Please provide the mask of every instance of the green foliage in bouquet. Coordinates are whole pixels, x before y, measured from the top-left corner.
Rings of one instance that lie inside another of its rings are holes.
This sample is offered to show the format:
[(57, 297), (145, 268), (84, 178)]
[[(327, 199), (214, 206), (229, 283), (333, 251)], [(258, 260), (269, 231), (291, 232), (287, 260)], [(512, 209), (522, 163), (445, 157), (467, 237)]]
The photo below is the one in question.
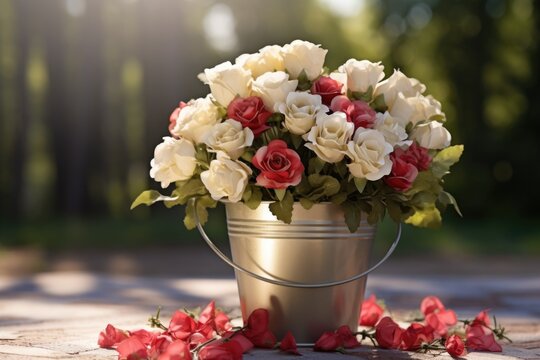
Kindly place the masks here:
[(167, 197), (154, 190), (143, 191), (131, 206), (163, 202), (167, 208), (185, 204), (184, 224), (189, 230), (208, 220), (207, 209), (215, 207), (218, 201), (241, 202), (253, 210), (267, 200), (271, 211), (282, 222), (291, 223), (294, 202), (309, 210), (316, 203), (329, 202), (339, 205), (344, 209), (346, 223), (352, 233), (357, 229), (365, 213), (370, 224), (378, 223), (388, 214), (393, 220), (423, 227), (433, 227), (441, 224), (441, 212), (450, 204), (460, 213), (455, 198), (445, 191), (443, 178), (462, 155), (463, 145), (450, 146), (451, 135), (444, 127), (445, 117), (439, 102), (430, 96), (424, 96), (425, 86), (397, 70), (385, 80), (382, 64), (351, 59), (332, 73), (323, 68), (326, 50), (308, 42), (296, 40), (291, 45), (265, 47), (255, 54), (245, 54), (237, 58), (234, 65), (227, 61), (198, 76), (210, 86), (211, 95), (182, 104), (171, 114), (169, 130), (172, 136), (156, 147), (150, 175), (165, 188), (174, 183), (174, 191)]

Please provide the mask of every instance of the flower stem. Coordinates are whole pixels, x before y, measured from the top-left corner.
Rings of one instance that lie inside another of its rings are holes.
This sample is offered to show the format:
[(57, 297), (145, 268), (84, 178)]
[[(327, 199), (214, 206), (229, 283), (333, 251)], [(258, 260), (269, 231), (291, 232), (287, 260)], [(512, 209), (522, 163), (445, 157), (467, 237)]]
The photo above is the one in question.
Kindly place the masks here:
[(151, 327), (154, 328), (159, 328), (163, 330), (168, 330), (168, 328), (162, 324), (162, 323), (159, 318), (160, 316), (161, 309), (162, 309), (160, 305), (157, 310), (157, 312), (155, 316), (151, 316), (148, 320)]

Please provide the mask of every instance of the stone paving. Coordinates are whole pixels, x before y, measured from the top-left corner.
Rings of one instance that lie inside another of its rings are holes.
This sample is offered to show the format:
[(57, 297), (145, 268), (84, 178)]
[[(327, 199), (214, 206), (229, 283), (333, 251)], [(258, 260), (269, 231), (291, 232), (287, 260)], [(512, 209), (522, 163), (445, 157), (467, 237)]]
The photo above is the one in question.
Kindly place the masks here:
[[(163, 306), (163, 317), (167, 318), (175, 309), (205, 305), (211, 299), (215, 299), (219, 306), (232, 312), (233, 316), (239, 314), (235, 280), (229, 276), (223, 277), (221, 273), (203, 277), (154, 277), (138, 275), (111, 275), (88, 271), (58, 271), (16, 276), (8, 274), (0, 275), (0, 360), (43, 359), (116, 359), (116, 352), (97, 348), (97, 334), (109, 323), (128, 330), (144, 327), (149, 316), (155, 312), (157, 305)], [(503, 354), (475, 352), (467, 355), (466, 359), (540, 359), (540, 277), (534, 273), (488, 276), (462, 274), (451, 276), (392, 271), (393, 275), (383, 270), (369, 277), (367, 293), (377, 293), (397, 317), (407, 318), (411, 311), (418, 308), (420, 300), (427, 295), (436, 294), (463, 319), (473, 317), (480, 309), (489, 308), (505, 326), (514, 342), (503, 346)], [(344, 356), (365, 359), (416, 359), (451, 358), (444, 354), (424, 354), (379, 350), (366, 345), (348, 355), (316, 353), (308, 349), (300, 349), (305, 358), (322, 359), (344, 359)], [(246, 359), (287, 359), (298, 358), (273, 351), (256, 350), (245, 355)], [(399, 260), (388, 268), (399, 269)]]

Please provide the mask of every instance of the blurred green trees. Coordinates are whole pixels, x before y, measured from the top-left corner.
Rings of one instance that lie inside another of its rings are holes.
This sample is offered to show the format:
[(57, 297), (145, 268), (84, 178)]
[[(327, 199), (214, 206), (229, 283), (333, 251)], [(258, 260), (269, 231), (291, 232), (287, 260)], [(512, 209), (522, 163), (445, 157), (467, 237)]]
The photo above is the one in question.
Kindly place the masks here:
[[(154, 147), (167, 132), (168, 115), (179, 101), (201, 96), (208, 91), (195, 76), (205, 68), (269, 44), (283, 44), (299, 38), (318, 43), (329, 50), (328, 66), (336, 67), (351, 57), (383, 61), (388, 75), (396, 67), (426, 83), (429, 92), (442, 102), (456, 143), (465, 143), (465, 156), (449, 178), (448, 188), (458, 199), (466, 218), (538, 217), (540, 169), (536, 158), (540, 152), (539, 75), (539, 53), (540, 7), (531, 0), (462, 0), (458, 1), (416, 0), (295, 0), (252, 1), (134, 0), (0, 0), (0, 217), (5, 221), (95, 215), (123, 217), (128, 214), (130, 201), (143, 189), (158, 186), (149, 180), (148, 171)], [(144, 216), (144, 210), (139, 210), (133, 216)]]

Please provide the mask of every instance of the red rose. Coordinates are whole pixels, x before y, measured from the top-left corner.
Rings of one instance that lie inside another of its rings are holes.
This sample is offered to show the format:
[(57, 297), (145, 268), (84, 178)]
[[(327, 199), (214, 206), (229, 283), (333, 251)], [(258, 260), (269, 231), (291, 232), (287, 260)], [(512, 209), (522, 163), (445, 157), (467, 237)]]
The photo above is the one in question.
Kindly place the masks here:
[(404, 330), (396, 323), (389, 317), (383, 317), (379, 322), (376, 327), (375, 338), (380, 348), (398, 349), (401, 343)]
[(131, 337), (124, 340), (119, 344), (118, 343), (117, 351), (119, 355), (118, 358), (120, 360), (127, 360), (146, 359), (148, 356), (147, 348), (141, 341), (138, 337)]
[(180, 340), (176, 340), (168, 345), (165, 350), (161, 353), (157, 359), (162, 360), (191, 360), (192, 358), (189, 347), (184, 341)]
[(215, 322), (215, 330), (219, 333), (226, 332), (224, 331), (229, 331), (232, 327), (232, 325), (228, 316), (224, 313), (220, 311), (216, 311)]
[(325, 76), (321, 76), (312, 84), (311, 91), (312, 94), (320, 95), (322, 99), (322, 103), (329, 106), (334, 98), (342, 93), (343, 84), (329, 77)]
[(239, 121), (243, 127), (247, 127), (251, 129), (255, 137), (259, 136), (263, 132), (270, 128), (266, 123), (268, 119), (272, 114), (264, 108), (264, 104), (261, 98), (256, 96), (253, 96), (245, 98), (236, 98), (228, 105), (227, 114), (229, 118)]
[(381, 306), (377, 304), (376, 296), (373, 293), (369, 298), (362, 303), (361, 311), (359, 321), (359, 325), (366, 326), (374, 326), (378, 321), (384, 312), (384, 310)]
[(466, 354), (464, 343), (462, 339), (457, 335), (454, 334), (447, 338), (445, 344), (446, 351), (453, 357), (458, 357), (462, 356)]
[(181, 340), (186, 340), (190, 337), (192, 333), (196, 331), (196, 324), (194, 320), (188, 315), (180, 311), (176, 311), (173, 315), (171, 319), (169, 324), (168, 331), (173, 338)]
[(246, 327), (243, 333), (256, 347), (265, 348), (273, 348), (277, 341), (274, 334), (268, 329), (269, 317), (268, 311), (264, 309), (257, 309), (252, 312), (248, 318)]
[(405, 191), (409, 189), (412, 185), (418, 174), (418, 170), (413, 164), (409, 163), (398, 157), (394, 153), (390, 154), (390, 158), (393, 164), (392, 169), (389, 175), (384, 178), (384, 182), (389, 186), (398, 191)]
[(277, 342), (277, 340), (275, 336), (270, 330), (266, 330), (266, 331), (262, 333), (248, 338), (253, 344), (255, 347), (262, 348), (273, 349)]
[(234, 341), (238, 343), (241, 347), (242, 348), (242, 352), (244, 353), (250, 350), (254, 347), (253, 343), (245, 336), (242, 333), (238, 332), (228, 332), (224, 334), (222, 339), (228, 339), (228, 341)]
[(288, 331), (280, 343), (280, 350), (281, 350), (285, 352), (297, 355), (301, 355), (298, 351), (296, 342), (294, 337), (290, 331)]
[(150, 332), (146, 330), (142, 329), (134, 331), (129, 331), (129, 336), (132, 337), (138, 337), (141, 342), (146, 345), (150, 345), (156, 338), (159, 334), (159, 333), (154, 332)]
[(488, 313), (488, 310), (483, 310), (476, 316), (471, 325), (473, 326), (475, 325), (479, 325), (490, 326), (490, 321)]
[(234, 341), (224, 342), (212, 343), (204, 347), (199, 351), (198, 356), (198, 360), (241, 360), (243, 352), (241, 346), (238, 342)]
[(201, 312), (198, 318), (198, 322), (201, 324), (209, 324), (214, 325), (215, 317), (215, 301), (212, 300)]
[[(150, 348), (148, 352), (149, 357), (151, 358), (155, 358), (157, 359), (159, 355), (165, 352), (168, 347), (172, 342), (172, 338), (170, 336), (162, 334), (154, 338), (150, 344)], [(180, 341), (182, 340), (178, 340), (176, 341)]]
[(173, 112), (171, 114), (169, 120), (170, 123), (168, 129), (171, 134), (171, 135), (175, 136), (172, 134), (172, 130), (175, 128), (177, 120), (181, 110), (182, 109), (188, 105), (184, 102), (180, 102), (179, 105), (179, 107), (175, 108)]
[(357, 339), (356, 335), (352, 333), (352, 331), (349, 326), (345, 325), (340, 327), (336, 330), (336, 332), (339, 336), (343, 345), (343, 347), (348, 348), (354, 348), (360, 346), (360, 344)]
[(274, 189), (284, 189), (290, 186), (294, 186), (300, 183), (304, 169), (303, 165), (298, 154), (293, 150), (287, 148), (287, 144), (282, 140), (272, 140), (269, 144), (258, 149), (252, 160), (253, 165), (261, 171), (256, 180), (257, 185)]
[(425, 320), (426, 324), (432, 328), (434, 333), (439, 336), (446, 336), (449, 326), (454, 326), (457, 322), (457, 316), (453, 310), (439, 310), (435, 312), (426, 315)]
[(264, 309), (256, 309), (249, 315), (244, 333), (248, 338), (251, 336), (258, 335), (268, 330), (269, 319), (269, 315), (268, 310)]
[(321, 336), (316, 342), (314, 346), (314, 351), (334, 351), (344, 346), (343, 345), (340, 335), (334, 332), (324, 332)]
[(353, 123), (356, 129), (360, 127), (367, 128), (373, 128), (376, 118), (376, 113), (366, 102), (359, 100), (351, 101), (345, 96), (336, 96), (332, 101), (330, 107), (333, 112), (339, 111), (345, 113), (348, 121)]
[(432, 329), (423, 325), (419, 323), (413, 323), (402, 333), (402, 342), (401, 347), (403, 350), (412, 351), (419, 349), (423, 343), (429, 343), (433, 341)]
[(432, 159), (428, 153), (428, 149), (422, 147), (416, 143), (413, 143), (407, 150), (403, 150), (398, 147), (395, 151), (396, 156), (405, 161), (409, 163), (414, 165), (419, 171), (427, 170), (428, 169)]
[(502, 352), (502, 347), (496, 341), (494, 335), (492, 331), (486, 327), (482, 325), (473, 325), (467, 327), (466, 332), (467, 342), (466, 340), (467, 348), (472, 350), (483, 351), (498, 352)]
[(435, 296), (426, 296), (421, 302), (420, 308), (421, 312), (425, 315), (432, 313), (439, 310), (445, 310), (445, 308), (443, 304), (439, 298)]
[(111, 348), (117, 346), (119, 343), (128, 338), (128, 334), (124, 331), (114, 327), (112, 324), (108, 324), (105, 330), (100, 332), (98, 339), (98, 345), (102, 348)]
[(420, 306), (420, 310), (425, 316), (425, 321), (427, 325), (433, 329), (434, 334), (441, 336), (445, 336), (449, 326), (454, 326), (457, 322), (457, 317), (454, 311), (449, 309), (447, 310), (441, 300), (435, 296), (428, 296), (423, 299)]

